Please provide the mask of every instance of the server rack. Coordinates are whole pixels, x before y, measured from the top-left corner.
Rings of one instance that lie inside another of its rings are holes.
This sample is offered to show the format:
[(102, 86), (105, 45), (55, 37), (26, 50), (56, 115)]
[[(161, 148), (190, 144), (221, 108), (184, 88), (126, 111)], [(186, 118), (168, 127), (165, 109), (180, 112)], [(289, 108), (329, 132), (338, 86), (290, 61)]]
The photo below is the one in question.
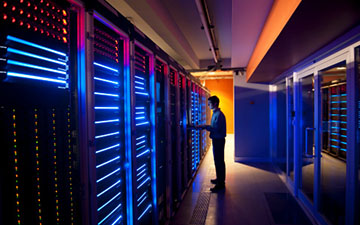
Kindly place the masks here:
[(88, 52), (93, 52), (93, 57), (89, 54), (88, 61), (89, 69), (87, 77), (88, 124), (89, 146), (89, 181), (91, 189), (90, 204), (90, 223), (103, 224), (126, 224), (127, 220), (126, 215), (130, 212), (127, 213), (125, 164), (126, 160), (125, 123), (125, 80), (125, 66), (127, 59), (129, 41), (125, 34), (98, 13), (94, 11), (93, 16), (89, 15), (88, 26), (89, 24), (88, 33), (93, 35), (94, 39), (88, 39), (87, 47)]
[(71, 81), (74, 75), (70, 69), (73, 50), (70, 44), (70, 12), (69, 5), (65, 2), (60, 4), (52, 1), (3, 1), (1, 5), (0, 42), (0, 95), (0, 140), (2, 147), (2, 156), (0, 160), (0, 224), (74, 224), (79, 223), (78, 196), (78, 163), (74, 148), (73, 136), (74, 132), (74, 108), (72, 92), (75, 87)]
[[(198, 130), (192, 130), (191, 142), (192, 150), (191, 148), (192, 161), (191, 166), (192, 164), (192, 173), (194, 174), (196, 171), (200, 162), (200, 131)], [(200, 124), (200, 120), (199, 115), (200, 114), (199, 107), (199, 88), (196, 84), (192, 84), (191, 97), (191, 124), (195, 126)]]
[(179, 137), (180, 147), (180, 153), (181, 157), (178, 159), (181, 159), (180, 168), (181, 174), (180, 179), (181, 185), (178, 186), (180, 187), (181, 199), (184, 196), (188, 181), (187, 178), (188, 169), (187, 164), (188, 157), (187, 150), (187, 125), (186, 127), (187, 121), (186, 122), (187, 112), (187, 102), (186, 82), (187, 80), (184, 74), (180, 73), (178, 78), (179, 94), (179, 117), (180, 133)]
[(139, 43), (135, 43), (133, 47), (133, 71), (131, 83), (132, 101), (132, 130), (133, 172), (133, 180), (134, 224), (153, 224), (157, 214), (153, 212), (157, 205), (156, 196), (156, 179), (155, 156), (156, 150), (155, 131), (154, 127), (155, 123), (155, 110), (154, 87), (155, 83), (154, 76), (154, 59), (151, 52)]
[(157, 185), (158, 217), (159, 223), (162, 224), (166, 222), (166, 220), (170, 219), (170, 212), (169, 205), (170, 207), (169, 193), (167, 193), (168, 180), (168, 167), (167, 163), (169, 159), (168, 158), (167, 150), (168, 136), (169, 130), (167, 125), (169, 120), (168, 118), (167, 100), (168, 96), (167, 92), (168, 92), (167, 80), (168, 74), (168, 66), (164, 60), (157, 58), (155, 67), (156, 67), (156, 123), (156, 132), (157, 152), (156, 157), (157, 161), (156, 165), (157, 170), (156, 174), (157, 176)]
[(328, 128), (323, 134), (323, 151), (324, 151), (334, 156), (344, 160), (346, 159), (347, 133), (347, 112), (346, 89), (346, 82), (331, 83), (331, 87), (325, 88), (322, 90), (323, 94), (326, 98), (325, 104), (323, 112), (323, 120), (328, 122)]

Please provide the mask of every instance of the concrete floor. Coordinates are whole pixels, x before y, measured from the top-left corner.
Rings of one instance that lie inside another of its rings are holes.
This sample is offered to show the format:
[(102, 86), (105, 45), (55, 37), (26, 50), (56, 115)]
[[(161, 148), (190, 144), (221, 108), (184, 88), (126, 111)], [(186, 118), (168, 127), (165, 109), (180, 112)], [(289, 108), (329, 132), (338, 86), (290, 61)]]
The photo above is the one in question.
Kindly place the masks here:
[[(277, 201), (277, 197), (271, 201), (265, 196), (277, 196), (283, 194), (289, 193), (287, 189), (274, 170), (272, 164), (260, 163), (238, 163), (234, 162), (234, 135), (228, 135), (226, 139), (225, 153), (226, 171), (226, 187), (224, 191), (217, 193), (211, 193), (205, 224), (210, 225), (216, 224), (229, 225), (239, 224), (248, 225), (270, 225), (279, 224), (279, 221), (293, 221), (289, 223), (284, 224), (311, 224), (295, 201), (291, 204), (286, 202)], [(170, 224), (179, 225), (189, 224), (199, 196), (199, 192), (210, 192), (209, 188), (213, 186), (209, 180), (216, 178), (212, 150), (211, 148), (206, 155), (195, 178), (193, 183), (182, 202), (180, 207)], [(282, 217), (292, 217), (285, 220), (279, 219), (279, 215)], [(303, 219), (295, 219), (298, 217), (303, 217)]]

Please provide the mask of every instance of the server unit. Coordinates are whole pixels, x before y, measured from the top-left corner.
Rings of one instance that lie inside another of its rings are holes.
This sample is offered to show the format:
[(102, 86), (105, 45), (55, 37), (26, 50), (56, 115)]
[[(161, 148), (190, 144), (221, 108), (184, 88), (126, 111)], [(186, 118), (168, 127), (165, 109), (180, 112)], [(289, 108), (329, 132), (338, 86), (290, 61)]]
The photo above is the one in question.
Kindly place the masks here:
[(73, 59), (71, 55), (73, 49), (70, 48), (70, 12), (68, 4), (45, 0), (43, 1), (2, 1), (0, 7), (2, 13), (0, 27), (0, 56), (1, 60), (0, 71), (0, 139), (2, 150), (0, 173), (0, 224), (77, 224), (81, 222), (77, 203), (79, 186), (78, 182), (78, 162), (74, 147), (74, 102), (71, 93), (74, 88), (72, 72), (69, 68)]
[(128, 47), (128, 40), (125, 36), (103, 17), (95, 12), (92, 22), (93, 26), (90, 28), (89, 33), (93, 33), (94, 38), (88, 46), (88, 51), (93, 52), (93, 57), (89, 58), (88, 64), (92, 64), (91, 71), (87, 72), (88, 88), (88, 100), (89, 138), (91, 145), (89, 145), (89, 165), (91, 190), (90, 203), (91, 203), (90, 212), (93, 221), (97, 224), (125, 224), (127, 219), (126, 202), (125, 151), (126, 147), (125, 138), (125, 119), (124, 107), (125, 63), (127, 55), (125, 51)]
[(157, 200), (154, 191), (156, 194), (156, 182), (155, 177), (156, 169), (154, 164), (155, 162), (155, 135), (154, 124), (155, 120), (154, 97), (154, 73), (153, 69), (154, 61), (153, 55), (146, 48), (139, 44), (135, 44), (134, 49), (134, 54), (132, 82), (132, 96), (133, 100), (132, 111), (132, 145), (133, 157), (132, 161), (133, 165), (133, 187), (134, 217), (135, 223), (142, 224), (150, 224), (154, 222), (153, 208), (157, 205), (152, 203)]

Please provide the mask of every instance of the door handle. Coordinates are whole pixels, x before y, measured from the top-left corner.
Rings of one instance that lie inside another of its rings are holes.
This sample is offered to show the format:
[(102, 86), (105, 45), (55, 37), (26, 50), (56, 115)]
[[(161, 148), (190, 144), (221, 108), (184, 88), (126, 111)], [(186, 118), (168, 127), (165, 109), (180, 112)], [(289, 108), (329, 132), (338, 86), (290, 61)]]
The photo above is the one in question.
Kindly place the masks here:
[(308, 135), (309, 131), (313, 131), (317, 128), (310, 127), (306, 127), (308, 128), (305, 128), (305, 152), (303, 156), (305, 158), (312, 158), (316, 157), (316, 154), (308, 154)]

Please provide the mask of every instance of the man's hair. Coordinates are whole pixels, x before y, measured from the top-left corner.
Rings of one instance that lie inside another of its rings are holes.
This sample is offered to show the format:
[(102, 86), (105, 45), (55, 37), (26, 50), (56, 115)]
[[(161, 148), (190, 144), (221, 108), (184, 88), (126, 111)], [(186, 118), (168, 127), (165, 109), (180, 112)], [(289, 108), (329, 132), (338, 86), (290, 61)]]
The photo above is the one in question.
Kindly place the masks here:
[(208, 101), (210, 101), (214, 104), (220, 105), (219, 104), (220, 100), (219, 99), (217, 96), (212, 96), (208, 98)]

